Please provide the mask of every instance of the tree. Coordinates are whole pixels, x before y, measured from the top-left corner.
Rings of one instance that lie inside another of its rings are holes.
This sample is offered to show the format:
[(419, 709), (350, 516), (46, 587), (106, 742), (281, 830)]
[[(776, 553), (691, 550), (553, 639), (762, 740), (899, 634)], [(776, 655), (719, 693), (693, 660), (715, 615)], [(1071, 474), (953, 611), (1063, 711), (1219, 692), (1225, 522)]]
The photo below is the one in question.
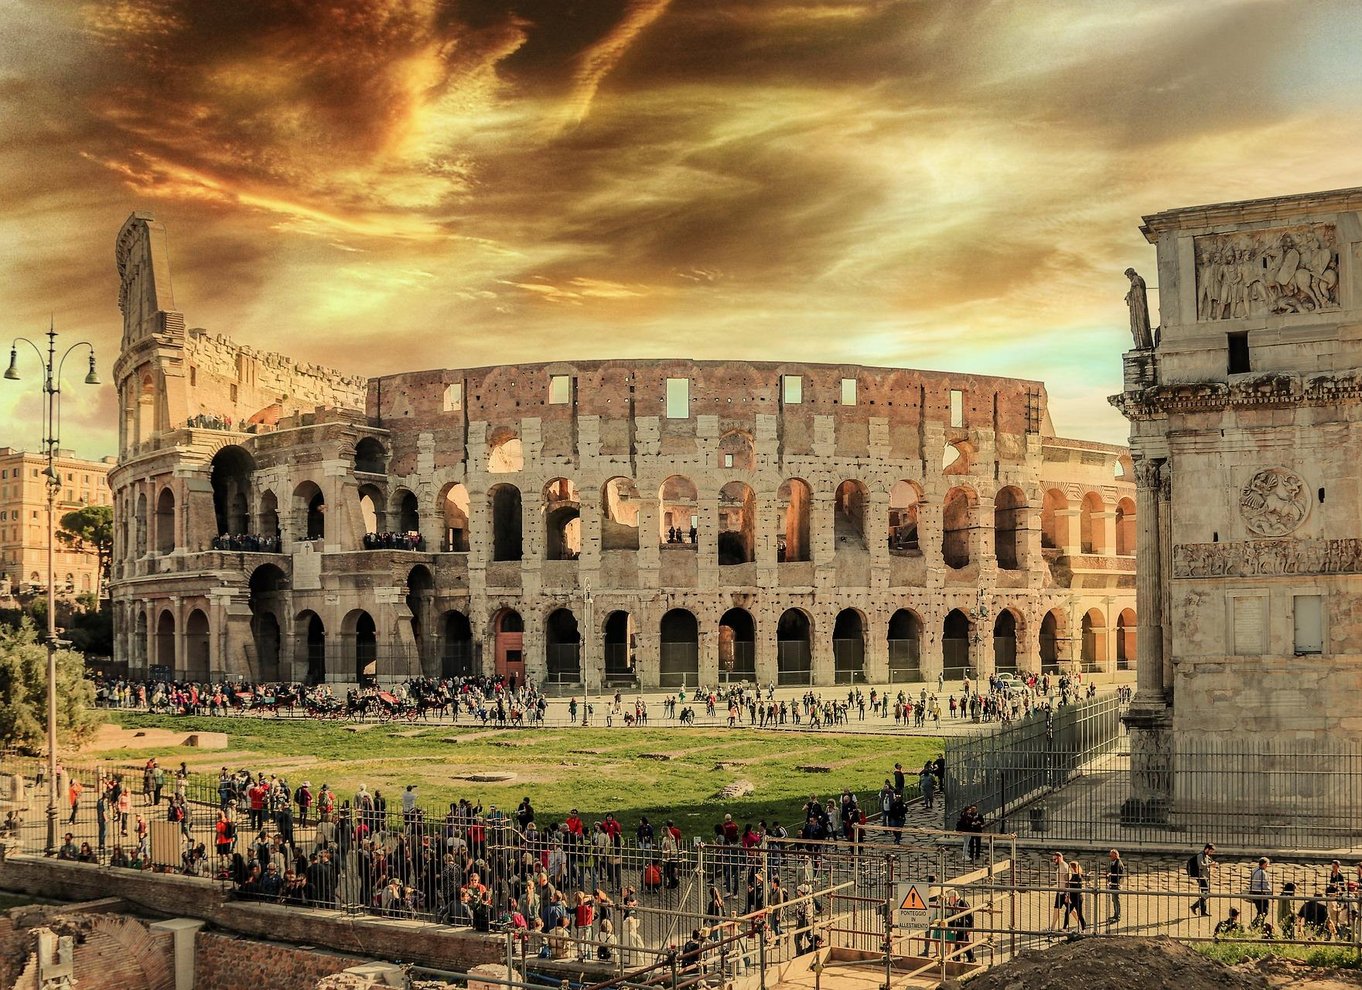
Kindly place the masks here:
[[(47, 658), (45, 645), (40, 643), (32, 623), (24, 619), (18, 627), (0, 628), (0, 747), (13, 746), (32, 753), (45, 748), (46, 738)], [(58, 650), (57, 655), (57, 726), (59, 746), (68, 747), (86, 742), (105, 718), (96, 707), (94, 684), (85, 677), (83, 656), (70, 650)]]
[(57, 533), (58, 540), (78, 552), (92, 553), (97, 556), (97, 583), (95, 594), (97, 599), (102, 596), (102, 589), (107, 586), (110, 570), (114, 542), (113, 507), (108, 505), (88, 505), (63, 515)]

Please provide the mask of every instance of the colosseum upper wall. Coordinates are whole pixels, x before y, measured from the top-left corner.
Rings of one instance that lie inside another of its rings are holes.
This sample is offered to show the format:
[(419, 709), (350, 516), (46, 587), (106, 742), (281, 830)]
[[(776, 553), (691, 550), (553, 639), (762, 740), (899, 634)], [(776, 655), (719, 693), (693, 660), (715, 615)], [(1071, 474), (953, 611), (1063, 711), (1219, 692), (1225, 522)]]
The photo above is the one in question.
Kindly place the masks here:
[[(852, 365), (661, 360), (574, 361), (389, 375), (364, 382), (241, 348), (203, 331), (176, 334), (155, 276), (154, 221), (134, 215), (120, 237), (120, 258), (143, 257), (142, 267), (121, 264), (126, 333), (117, 375), (129, 432), (111, 481), (118, 515), (113, 580), (117, 650), (133, 669), (182, 674), (347, 681), (429, 674), (499, 674), (581, 690), (609, 683), (651, 687), (742, 680), (816, 684), (905, 682), (1006, 669), (1113, 668), (1134, 659), (1134, 489), (1125, 448), (1054, 437), (1041, 382)], [(144, 420), (149, 380), (157, 409)]]

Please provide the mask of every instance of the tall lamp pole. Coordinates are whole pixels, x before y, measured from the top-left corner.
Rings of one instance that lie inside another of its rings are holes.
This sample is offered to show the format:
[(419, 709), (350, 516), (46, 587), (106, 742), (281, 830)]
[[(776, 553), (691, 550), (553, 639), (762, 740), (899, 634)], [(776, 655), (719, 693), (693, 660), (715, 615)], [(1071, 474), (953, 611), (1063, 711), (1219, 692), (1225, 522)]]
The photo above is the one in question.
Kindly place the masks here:
[(37, 344), (25, 337), (16, 338), (12, 343), (10, 364), (4, 375), (6, 380), (20, 380), (17, 365), (17, 343), (23, 342), (34, 348), (43, 370), (43, 392), (45, 398), (43, 440), (47, 465), (44, 473), (47, 507), (47, 734), (48, 761), (47, 854), (54, 854), (57, 849), (57, 821), (59, 801), (57, 766), (56, 696), (57, 692), (54, 553), (55, 535), (55, 502), (62, 483), (54, 465), (58, 455), (60, 424), (60, 381), (65, 359), (73, 351), (82, 347), (89, 348), (89, 367), (84, 382), (93, 385), (101, 384), (96, 369), (94, 347), (87, 341), (80, 341), (68, 348), (58, 360), (55, 354), (57, 333), (50, 322), (46, 356)]

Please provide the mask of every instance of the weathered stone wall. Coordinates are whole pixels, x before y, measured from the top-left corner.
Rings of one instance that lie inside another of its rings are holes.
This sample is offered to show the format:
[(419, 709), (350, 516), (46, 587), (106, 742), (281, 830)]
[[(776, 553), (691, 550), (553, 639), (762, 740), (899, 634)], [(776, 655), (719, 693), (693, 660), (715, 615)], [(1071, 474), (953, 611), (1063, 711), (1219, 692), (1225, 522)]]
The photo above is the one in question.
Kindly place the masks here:
[(322, 951), (312, 948), (305, 949), (279, 941), (263, 942), (210, 932), (200, 931), (195, 937), (195, 956), (194, 983), (196, 990), (263, 990), (267, 988), (295, 988), (307, 990), (323, 977), (338, 973), (365, 961), (361, 958)]

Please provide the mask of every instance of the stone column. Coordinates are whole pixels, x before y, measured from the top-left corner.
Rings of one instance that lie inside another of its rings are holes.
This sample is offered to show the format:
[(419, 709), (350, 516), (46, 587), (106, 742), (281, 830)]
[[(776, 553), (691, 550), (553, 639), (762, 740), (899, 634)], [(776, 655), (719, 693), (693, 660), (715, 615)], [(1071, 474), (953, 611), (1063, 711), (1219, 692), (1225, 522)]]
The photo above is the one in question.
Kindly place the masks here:
[(1122, 805), (1123, 822), (1167, 822), (1171, 808), (1173, 760), (1172, 751), (1171, 714), (1167, 705), (1164, 681), (1162, 605), (1164, 579), (1161, 540), (1161, 490), (1168, 480), (1166, 462), (1141, 459), (1135, 464), (1137, 529), (1136, 609), (1137, 613), (1137, 694), (1124, 719), (1131, 738), (1131, 795)]
[[(1081, 509), (1073, 509), (1055, 510), (1056, 528), (1065, 534), (1060, 549), (1065, 556), (1075, 556), (1082, 553), (1082, 540)], [(1061, 527), (1060, 520), (1065, 520)]]

